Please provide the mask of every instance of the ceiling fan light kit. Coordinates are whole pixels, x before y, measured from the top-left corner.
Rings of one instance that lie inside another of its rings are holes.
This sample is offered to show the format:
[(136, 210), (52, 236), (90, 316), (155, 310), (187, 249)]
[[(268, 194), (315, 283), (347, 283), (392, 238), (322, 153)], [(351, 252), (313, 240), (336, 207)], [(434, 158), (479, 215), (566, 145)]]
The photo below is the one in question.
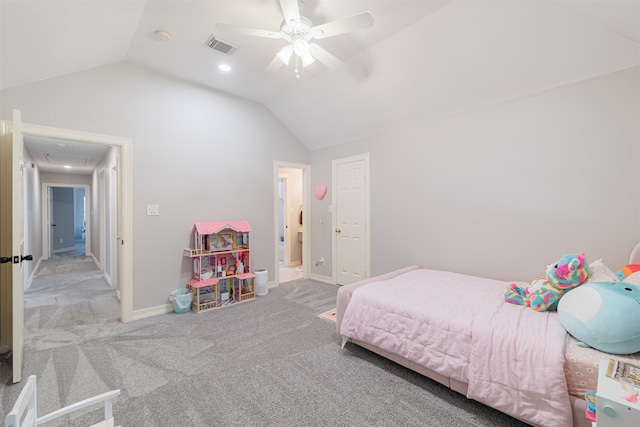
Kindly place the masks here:
[[(296, 56), (295, 72), (298, 79), (298, 60), (302, 61), (302, 67), (306, 67), (317, 60), (330, 69), (335, 68), (341, 64), (340, 60), (315, 43), (309, 43), (313, 39), (321, 39), (368, 28), (373, 25), (374, 18), (370, 11), (365, 12), (330, 22), (314, 27), (310, 19), (300, 14), (304, 5), (301, 0), (279, 0), (284, 18), (280, 27), (280, 32), (238, 26), (219, 23), (215, 24), (218, 30), (237, 34), (286, 40), (289, 44), (279, 50), (276, 56), (284, 65), (288, 65), (294, 52)], [(271, 65), (266, 69), (272, 69)]]
[(290, 45), (286, 45), (277, 53), (277, 57), (286, 65), (288, 65), (291, 57), (293, 53), (293, 47)]

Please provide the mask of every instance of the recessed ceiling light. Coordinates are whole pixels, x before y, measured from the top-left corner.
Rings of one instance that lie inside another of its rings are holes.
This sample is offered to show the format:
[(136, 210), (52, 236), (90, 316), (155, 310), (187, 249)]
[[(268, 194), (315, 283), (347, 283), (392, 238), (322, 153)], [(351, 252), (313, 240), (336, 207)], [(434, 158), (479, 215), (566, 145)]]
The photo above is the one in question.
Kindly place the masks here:
[(71, 169), (71, 166), (69, 165), (64, 165), (64, 168), (67, 169)]
[(224, 71), (226, 72), (231, 71), (231, 67), (227, 64), (221, 64), (218, 66), (219, 70)]

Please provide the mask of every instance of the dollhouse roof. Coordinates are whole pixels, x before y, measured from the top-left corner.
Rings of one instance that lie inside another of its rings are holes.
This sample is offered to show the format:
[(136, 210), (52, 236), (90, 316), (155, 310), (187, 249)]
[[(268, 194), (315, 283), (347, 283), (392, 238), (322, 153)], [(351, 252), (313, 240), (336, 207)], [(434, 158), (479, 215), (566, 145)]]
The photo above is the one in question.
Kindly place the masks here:
[(210, 234), (214, 234), (227, 229), (231, 229), (237, 232), (251, 232), (251, 227), (247, 221), (218, 221), (216, 222), (196, 222), (194, 226), (197, 232), (202, 235)]

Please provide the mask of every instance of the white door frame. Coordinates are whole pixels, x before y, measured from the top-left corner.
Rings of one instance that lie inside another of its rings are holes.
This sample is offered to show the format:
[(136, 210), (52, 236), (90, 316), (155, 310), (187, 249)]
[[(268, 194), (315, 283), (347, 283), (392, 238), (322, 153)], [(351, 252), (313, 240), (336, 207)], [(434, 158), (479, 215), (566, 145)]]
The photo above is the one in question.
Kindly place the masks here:
[[(49, 259), (51, 256), (51, 235), (50, 216), (51, 210), (49, 193), (52, 187), (75, 188), (83, 188), (85, 191), (85, 212), (88, 212), (87, 205), (90, 198), (90, 186), (85, 184), (72, 184), (48, 182), (42, 182), (42, 229), (43, 230), (42, 237), (43, 242), (42, 251), (42, 255), (43, 259)], [(90, 241), (90, 227), (92, 226), (90, 216), (86, 216), (85, 232), (85, 255), (89, 255)]]
[(337, 228), (337, 213), (338, 209), (337, 200), (337, 164), (344, 163), (363, 160), (365, 163), (365, 171), (366, 175), (365, 186), (365, 236), (366, 240), (365, 251), (365, 278), (369, 278), (371, 274), (370, 261), (371, 248), (370, 217), (370, 156), (368, 152), (361, 154), (345, 158), (336, 159), (332, 160), (332, 231), (332, 264), (333, 284), (338, 284), (337, 240), (337, 234), (335, 231)]
[(121, 322), (128, 322), (133, 320), (133, 312), (132, 267), (133, 263), (132, 240), (132, 149), (132, 140), (128, 138), (97, 134), (80, 131), (63, 129), (45, 126), (23, 123), (22, 128), (23, 135), (30, 135), (58, 139), (116, 146), (120, 148), (121, 164), (121, 180), (118, 205), (121, 210), (122, 226), (122, 275), (120, 279), (121, 292), (120, 317)]
[(101, 170), (98, 174), (98, 185), (96, 199), (98, 203), (99, 214), (98, 218), (99, 224), (100, 254), (99, 265), (102, 270), (106, 271), (106, 231), (106, 209), (105, 205), (106, 193), (106, 170)]
[[(303, 213), (306, 213), (306, 218), (309, 218), (310, 206), (310, 165), (285, 162), (275, 160), (273, 172), (273, 201), (274, 213), (273, 217), (274, 223), (273, 229), (274, 255), (274, 274), (275, 286), (279, 286), (279, 225), (278, 221), (279, 217), (278, 176), (279, 168), (294, 168), (302, 170), (302, 187)], [(307, 279), (309, 277), (310, 241), (310, 225), (308, 220), (303, 220), (303, 229), (302, 260), (303, 278)]]

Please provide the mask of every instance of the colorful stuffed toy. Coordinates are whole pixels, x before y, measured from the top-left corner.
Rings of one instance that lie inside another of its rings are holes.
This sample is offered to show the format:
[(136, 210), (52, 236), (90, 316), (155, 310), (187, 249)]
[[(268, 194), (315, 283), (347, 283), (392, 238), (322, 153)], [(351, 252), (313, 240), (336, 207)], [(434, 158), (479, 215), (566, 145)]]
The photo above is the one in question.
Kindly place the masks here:
[(551, 311), (556, 310), (558, 302), (563, 295), (568, 291), (578, 286), (586, 281), (588, 276), (588, 263), (584, 253), (570, 254), (565, 255), (557, 262), (548, 266), (546, 277), (535, 279), (524, 288), (516, 283), (511, 283), (505, 292), (505, 300), (510, 303), (527, 306), (536, 311)]

